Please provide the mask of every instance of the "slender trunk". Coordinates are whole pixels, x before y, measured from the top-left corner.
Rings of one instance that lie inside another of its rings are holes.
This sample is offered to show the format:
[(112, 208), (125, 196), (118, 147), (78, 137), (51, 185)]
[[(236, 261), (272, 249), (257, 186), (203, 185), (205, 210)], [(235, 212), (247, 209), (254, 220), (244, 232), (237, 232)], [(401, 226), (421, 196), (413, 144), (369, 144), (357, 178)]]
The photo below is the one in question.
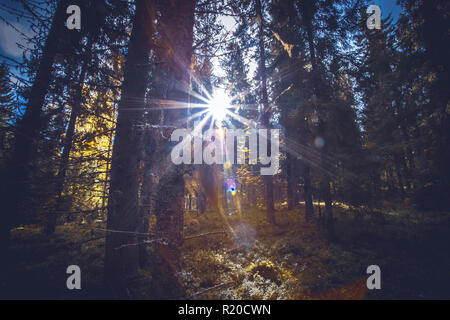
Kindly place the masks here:
[(72, 148), (76, 122), (82, 104), (83, 96), (82, 92), (87, 72), (87, 66), (88, 62), (84, 60), (79, 81), (79, 85), (72, 104), (72, 108), (68, 125), (65, 136), (64, 143), (55, 184), (56, 205), (54, 211), (48, 212), (49, 216), (47, 220), (46, 231), (47, 235), (52, 235), (55, 230), (58, 216), (61, 209), (62, 201), (62, 195), (64, 187), (64, 183), (69, 163), (69, 158)]
[(318, 218), (319, 224), (321, 224), (323, 219), (322, 215), (321, 204), (321, 200), (320, 193), (319, 193), (317, 201), (318, 201)]
[(108, 148), (106, 157), (105, 176), (105, 180), (103, 186), (102, 210), (102, 218), (106, 217), (105, 216), (106, 210), (105, 210), (107, 202), (107, 196), (109, 193), (108, 191), (109, 183), (111, 159), (111, 155), (113, 143), (113, 138), (114, 132), (110, 129), (108, 140)]
[(316, 71), (317, 69), (317, 62), (315, 52), (315, 47), (313, 39), (313, 33), (312, 28), (311, 21), (308, 21), (307, 32), (308, 44), (310, 53), (310, 57), (311, 61), (312, 71)]
[(306, 220), (310, 220), (313, 217), (314, 213), (313, 202), (312, 193), (312, 189), (310, 177), (310, 167), (307, 165), (305, 165), (303, 172), (304, 194), (305, 208), (305, 212)]
[[(270, 128), (270, 109), (268, 96), (267, 83), (267, 76), (266, 63), (264, 39), (264, 19), (262, 11), (261, 0), (255, 0), (256, 15), (259, 19), (259, 70), (261, 77), (261, 91), (263, 108), (262, 113), (262, 125), (266, 128)], [(274, 210), (273, 181), (273, 176), (268, 175), (263, 177), (263, 179), (265, 186), (265, 198), (267, 221), (272, 224), (276, 223), (275, 219)], [(268, 150), (271, 150), (270, 144), (270, 140), (267, 136), (268, 144)]]
[(110, 189), (108, 203), (108, 210), (107, 229), (113, 231), (124, 231), (129, 233), (108, 232), (106, 237), (105, 254), (105, 281), (112, 289), (115, 296), (121, 298), (130, 298), (130, 283), (137, 274), (139, 258), (137, 243), (138, 239), (136, 234), (142, 221), (139, 216), (138, 203), (138, 172), (140, 156), (138, 140), (139, 134), (136, 126), (142, 117), (148, 77), (148, 64), (152, 38), (154, 31), (151, 14), (154, 10), (154, 4), (152, 0), (137, 0), (135, 14), (124, 72), (124, 77), (121, 94), (121, 100), (119, 104), (116, 132), (113, 148)]
[(298, 207), (300, 199), (300, 193), (299, 195), (300, 189), (299, 191), (300, 176), (301, 175), (297, 174), (297, 169), (295, 169), (295, 178), (293, 182), (294, 183), (294, 187), (293, 198), (294, 208)]
[(395, 170), (396, 172), (398, 183), (399, 188), (402, 201), (403, 200), (405, 200), (406, 196), (404, 188), (405, 183), (404, 185), (403, 175), (401, 171), (400, 157), (396, 155), (394, 155)]
[(292, 156), (288, 152), (286, 155), (286, 163), (287, 183), (287, 204), (288, 210), (292, 210), (294, 207), (294, 199), (295, 185), (294, 181), (295, 179), (294, 177)]
[[(301, 11), (304, 22), (307, 32), (307, 39), (309, 48), (310, 56), (310, 60), (312, 68), (312, 73), (311, 71), (312, 78), (313, 90), (314, 94), (317, 94), (316, 85), (317, 87), (317, 80), (318, 72), (316, 56), (315, 52), (314, 37), (312, 21), (314, 14), (312, 3), (307, 3), (312, 6), (305, 6)], [(305, 162), (304, 167), (303, 175), (304, 185), (305, 203), (306, 209), (306, 219), (309, 220), (313, 217), (314, 213), (313, 203), (312, 196), (312, 190), (310, 174), (310, 169), (309, 165)]]
[(327, 237), (328, 240), (331, 241), (334, 239), (334, 220), (332, 206), (332, 201), (330, 185), (330, 180), (328, 176), (326, 176), (326, 178), (323, 189), (324, 191), (324, 198), (325, 204), (324, 219)]

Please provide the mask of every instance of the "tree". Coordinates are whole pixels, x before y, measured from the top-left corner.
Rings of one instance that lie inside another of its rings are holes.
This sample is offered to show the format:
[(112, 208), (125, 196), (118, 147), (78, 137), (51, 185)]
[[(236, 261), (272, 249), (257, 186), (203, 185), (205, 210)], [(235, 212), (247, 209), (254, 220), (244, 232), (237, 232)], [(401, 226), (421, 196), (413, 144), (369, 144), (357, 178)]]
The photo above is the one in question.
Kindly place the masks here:
[(403, 7), (405, 12), (399, 19), (396, 35), (399, 45), (400, 63), (399, 68), (402, 72), (402, 85), (400, 93), (403, 98), (398, 106), (404, 110), (402, 115), (407, 115), (408, 122), (407, 131), (409, 138), (407, 146), (408, 150), (406, 158), (416, 178), (413, 183), (416, 188), (413, 197), (414, 202), (423, 210), (444, 210), (448, 207), (450, 171), (448, 167), (450, 156), (448, 145), (450, 138), (449, 95), (448, 88), (450, 83), (448, 54), (449, 49), (440, 45), (449, 41), (448, 28), (448, 20), (449, 2), (441, 0), (424, 1), (408, 0), (401, 0), (400, 3)]
[[(93, 60), (93, 50), (94, 44), (99, 42), (100, 33), (105, 21), (106, 16), (108, 12), (103, 1), (83, 2), (80, 10), (86, 13), (81, 34), (78, 41), (74, 44), (73, 49), (79, 51), (80, 59), (71, 59), (70, 63), (80, 63), (80, 68), (77, 85), (69, 102), (72, 107), (70, 113), (68, 124), (65, 132), (62, 150), (54, 185), (54, 193), (56, 197), (54, 208), (48, 214), (46, 229), (47, 234), (50, 235), (54, 233), (57, 220), (57, 216), (61, 210), (62, 200), (61, 202), (64, 186), (64, 182), (69, 164), (69, 157), (72, 149), (77, 119), (82, 110), (84, 97), (83, 92), (89, 73), (89, 67)], [(99, 13), (95, 18), (91, 15), (94, 11)], [(84, 49), (82, 44), (84, 40), (86, 44)]]
[(25, 205), (29, 192), (32, 163), (36, 148), (36, 139), (39, 137), (42, 126), (42, 110), (50, 82), (53, 64), (57, 51), (58, 43), (64, 31), (65, 13), (69, 1), (63, 0), (58, 3), (46, 41), (43, 47), (38, 67), (32, 85), (29, 92), (28, 99), (23, 117), (17, 121), (15, 131), (15, 139), (12, 154), (8, 166), (9, 170), (6, 177), (2, 182), (5, 186), (2, 194), (4, 207), (0, 233), (0, 253), (5, 259), (9, 263), (11, 259), (7, 253), (7, 249), (9, 245), (10, 234), (10, 229), (18, 221), (19, 217), (26, 210)]
[(141, 221), (138, 208), (138, 172), (140, 151), (138, 147), (138, 130), (137, 126), (142, 117), (145, 104), (145, 96), (148, 79), (148, 64), (154, 30), (153, 22), (155, 9), (155, 3), (150, 0), (137, 0), (135, 14), (124, 70), (124, 79), (122, 84), (121, 95), (118, 111), (117, 124), (112, 157), (111, 178), (108, 203), (108, 212), (107, 229), (111, 231), (107, 233), (105, 252), (105, 281), (110, 286), (117, 297), (127, 297), (130, 282), (137, 275), (139, 258), (137, 242), (137, 234)]
[[(156, 187), (155, 212), (157, 212), (157, 228), (156, 237), (161, 240), (157, 245), (157, 256), (154, 269), (152, 288), (153, 293), (157, 299), (172, 298), (180, 298), (183, 294), (179, 279), (177, 274), (181, 266), (181, 246), (183, 242), (184, 212), (184, 169), (183, 165), (175, 166), (170, 159), (171, 142), (167, 139), (159, 142), (158, 153), (163, 157), (159, 159), (160, 166), (158, 171), (159, 181)], [(161, 17), (158, 23), (158, 32), (160, 36), (158, 40), (158, 47), (156, 54), (167, 84), (159, 88), (160, 94), (165, 100), (173, 101), (177, 104), (184, 105), (189, 101), (188, 90), (190, 82), (190, 69), (193, 50), (193, 37), (194, 15), (197, 0), (177, 0), (160, 4)], [(186, 112), (182, 109), (164, 110), (162, 124), (170, 130), (186, 124), (185, 120)]]
[[(265, 43), (265, 20), (262, 9), (261, 0), (255, 0), (255, 12), (259, 27), (258, 31), (259, 59), (259, 68), (262, 104), (262, 124), (264, 128), (270, 128), (270, 116), (271, 108), (269, 104), (269, 97), (267, 85), (267, 79)], [(275, 224), (274, 206), (273, 185), (273, 181), (272, 176), (265, 176), (264, 180), (266, 191), (265, 197), (266, 207), (267, 221), (272, 224)], [(268, 148), (270, 151), (270, 142), (268, 144)], [(266, 138), (270, 141), (268, 137)]]

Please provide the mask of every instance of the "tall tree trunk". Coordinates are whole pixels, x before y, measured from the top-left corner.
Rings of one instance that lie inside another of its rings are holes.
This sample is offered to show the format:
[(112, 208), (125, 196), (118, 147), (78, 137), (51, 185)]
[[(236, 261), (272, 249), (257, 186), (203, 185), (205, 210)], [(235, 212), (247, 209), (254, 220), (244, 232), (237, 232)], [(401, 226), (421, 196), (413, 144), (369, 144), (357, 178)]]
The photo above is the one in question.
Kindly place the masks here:
[(312, 188), (310, 174), (310, 167), (306, 164), (303, 169), (303, 176), (304, 190), (303, 195), (304, 193), (305, 209), (305, 214), (306, 220), (310, 220), (313, 216), (314, 214), (313, 201), (312, 192)]
[[(156, 299), (175, 299), (180, 298), (184, 295), (178, 273), (181, 267), (181, 248), (183, 241), (184, 213), (184, 165), (175, 166), (171, 161), (169, 153), (174, 144), (167, 139), (160, 142), (161, 165), (163, 169), (156, 190), (156, 197), (155, 210), (158, 214), (156, 238), (163, 240), (157, 243), (157, 253), (152, 276), (152, 293)], [(161, 18), (158, 25), (160, 37), (160, 47), (157, 54), (161, 66), (165, 71), (168, 84), (166, 99), (177, 101), (184, 103), (190, 101), (187, 92), (190, 85), (190, 71), (193, 48), (194, 13), (196, 0), (174, 0), (161, 2)], [(174, 127), (186, 125), (185, 118), (187, 112), (182, 109), (164, 111), (164, 124), (169, 127)]]
[[(327, 238), (331, 242), (334, 238), (334, 221), (332, 205), (331, 183), (331, 179), (328, 173), (322, 173), (324, 175), (320, 193), (323, 194), (325, 203), (324, 220)], [(323, 120), (319, 120), (318, 132), (320, 136), (325, 137), (327, 132), (326, 124)], [(322, 149), (320, 160), (322, 167), (326, 168), (325, 158), (328, 154), (328, 147), (326, 144)]]
[(107, 200), (107, 196), (109, 193), (109, 185), (110, 175), (111, 167), (110, 169), (111, 163), (112, 151), (113, 141), (114, 131), (112, 130), (111, 129), (108, 135), (108, 147), (106, 157), (105, 175), (105, 179), (103, 184), (102, 209), (102, 218), (106, 217), (107, 212), (106, 208)]
[(136, 126), (143, 115), (149, 68), (149, 57), (154, 29), (153, 23), (154, 2), (150, 0), (137, 0), (135, 14), (124, 72), (124, 80), (122, 85), (121, 100), (119, 104), (116, 132), (114, 142), (111, 169), (111, 179), (108, 206), (107, 232), (105, 249), (105, 281), (112, 289), (115, 296), (121, 298), (130, 298), (130, 281), (137, 275), (139, 258), (137, 245), (138, 240), (137, 233), (143, 220), (139, 217), (138, 200), (138, 172), (140, 157), (138, 128)]
[(202, 188), (203, 191), (202, 196), (206, 201), (206, 207), (208, 211), (212, 211), (216, 210), (220, 211), (221, 206), (219, 198), (221, 198), (218, 193), (216, 186), (217, 180), (217, 167), (213, 165), (202, 164), (197, 166), (199, 171)]
[(394, 153), (394, 163), (395, 171), (397, 176), (397, 180), (401, 198), (403, 200), (405, 200), (406, 196), (405, 190), (404, 187), (405, 185), (402, 172), (402, 168), (401, 161), (405, 161), (401, 158), (405, 158), (402, 156), (398, 156), (398, 155)]
[[(142, 135), (142, 140), (140, 143), (142, 150), (142, 161), (143, 165), (142, 180), (139, 203), (139, 215), (142, 220), (141, 228), (139, 230), (140, 233), (148, 233), (149, 225), (149, 220), (151, 215), (152, 205), (152, 196), (153, 178), (152, 165), (156, 160), (152, 153), (155, 151), (156, 142), (153, 135), (155, 131), (151, 130), (145, 130)], [(145, 240), (148, 240), (144, 234), (139, 237), (139, 264), (141, 268), (145, 268), (148, 264), (147, 244), (145, 244)], [(147, 120), (151, 122), (151, 119)]]
[(287, 184), (287, 204), (288, 210), (292, 210), (295, 206), (294, 203), (294, 196), (295, 198), (294, 192), (296, 192), (295, 188), (296, 188), (294, 172), (293, 167), (293, 162), (292, 155), (287, 152), (286, 155), (286, 162)]
[[(261, 91), (263, 107), (262, 116), (262, 125), (266, 128), (270, 128), (270, 110), (267, 86), (267, 76), (266, 63), (264, 39), (264, 19), (262, 11), (261, 0), (255, 0), (255, 4), (256, 14), (259, 20), (259, 70), (261, 77)], [(263, 179), (265, 186), (265, 198), (267, 221), (272, 224), (276, 223), (275, 219), (274, 208), (273, 183), (273, 176), (268, 175), (263, 177)], [(271, 150), (269, 137), (267, 137), (268, 145), (268, 150)]]
[(329, 177), (326, 175), (324, 184), (323, 188), (324, 192), (324, 198), (325, 204), (324, 219), (327, 237), (328, 240), (331, 241), (334, 239), (334, 221), (332, 205), (332, 201), (330, 185), (331, 182)]
[[(313, 93), (317, 95), (316, 85), (317, 87), (318, 72), (314, 40), (314, 35), (312, 21), (314, 14), (315, 10), (313, 1), (306, 1), (301, 9), (302, 18), (307, 32), (307, 40), (310, 54), (311, 70), (313, 89)], [(306, 219), (308, 220), (313, 217), (314, 213), (312, 194), (312, 189), (310, 173), (310, 167), (305, 161), (304, 166), (303, 176), (304, 184), (304, 192), (306, 212)]]
[[(140, 194), (141, 194), (140, 204), (139, 209), (140, 213), (139, 214), (142, 220), (141, 227), (139, 230), (140, 233), (148, 233), (151, 205), (151, 197), (152, 179), (152, 175), (150, 170), (150, 166), (146, 165), (144, 168), (143, 180)], [(142, 269), (147, 266), (148, 260), (147, 247), (144, 241), (147, 240), (146, 236), (141, 236), (139, 240), (139, 264)]]

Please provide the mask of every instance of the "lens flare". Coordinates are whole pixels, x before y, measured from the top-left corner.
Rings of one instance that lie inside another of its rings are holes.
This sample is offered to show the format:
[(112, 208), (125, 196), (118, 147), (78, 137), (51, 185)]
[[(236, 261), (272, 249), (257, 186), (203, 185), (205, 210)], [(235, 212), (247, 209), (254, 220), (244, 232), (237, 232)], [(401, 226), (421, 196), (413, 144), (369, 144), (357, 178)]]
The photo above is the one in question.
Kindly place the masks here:
[(237, 180), (234, 178), (227, 178), (226, 183), (226, 188), (227, 192), (229, 192), (234, 196), (236, 194), (237, 190)]
[(319, 136), (314, 139), (314, 145), (317, 147), (315, 148), (322, 149), (325, 145), (325, 139)]
[(223, 89), (216, 89), (213, 96), (212, 100), (208, 103), (208, 108), (209, 112), (213, 117), (215, 122), (219, 124), (221, 124), (225, 119), (228, 113), (228, 108), (230, 108), (230, 99), (226, 93)]

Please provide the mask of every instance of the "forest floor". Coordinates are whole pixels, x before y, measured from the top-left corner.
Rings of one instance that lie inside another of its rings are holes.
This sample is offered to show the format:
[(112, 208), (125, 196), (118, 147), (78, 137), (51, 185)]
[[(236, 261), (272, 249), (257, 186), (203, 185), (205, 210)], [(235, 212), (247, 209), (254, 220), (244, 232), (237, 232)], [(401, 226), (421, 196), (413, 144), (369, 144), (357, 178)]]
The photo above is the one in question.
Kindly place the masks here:
[[(356, 214), (346, 209), (335, 207), (335, 238), (330, 243), (315, 221), (305, 221), (302, 208), (290, 211), (282, 209), (276, 211), (277, 226), (265, 223), (265, 212), (260, 209), (253, 209), (222, 216), (217, 213), (187, 213), (183, 257), (184, 267), (180, 274), (188, 299), (423, 299), (450, 298), (450, 214), (417, 214), (407, 210), (402, 212), (386, 212), (381, 215)], [(93, 299), (105, 297), (102, 283), (104, 240), (103, 226), (72, 223), (58, 227), (55, 236), (49, 240), (37, 226), (27, 226), (13, 230), (13, 251), (16, 261), (6, 298), (84, 298)], [(65, 272), (68, 265), (79, 265), (82, 271), (82, 290), (67, 291), (66, 280), (68, 276)], [(381, 269), (381, 290), (366, 290), (366, 268), (371, 265), (378, 265)], [(152, 275), (144, 269), (141, 277), (148, 280)], [(153, 250), (149, 245), (150, 262)]]

